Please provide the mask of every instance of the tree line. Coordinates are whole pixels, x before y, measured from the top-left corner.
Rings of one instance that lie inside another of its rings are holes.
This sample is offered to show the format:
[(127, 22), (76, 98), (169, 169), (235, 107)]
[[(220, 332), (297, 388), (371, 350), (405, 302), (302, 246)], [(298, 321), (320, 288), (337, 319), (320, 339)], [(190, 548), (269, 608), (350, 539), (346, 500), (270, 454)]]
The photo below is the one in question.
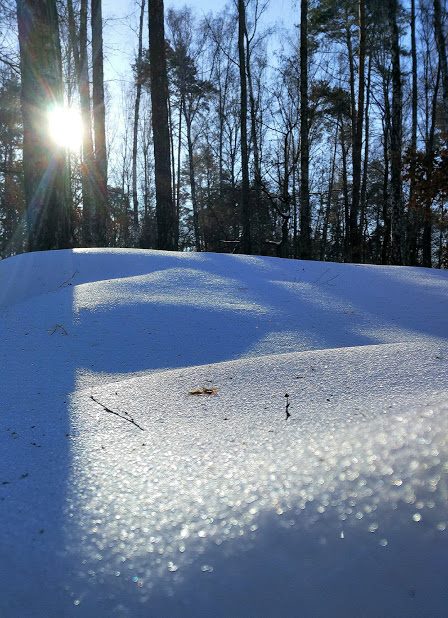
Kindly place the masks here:
[[(267, 22), (268, 0), (232, 0), (225, 8), (200, 18), (188, 7), (165, 10), (163, 0), (136, 0), (132, 28), (136, 52), (120, 92), (111, 95), (104, 77), (104, 25), (101, 0), (0, 0), (0, 177), (0, 257), (20, 252), (81, 246), (131, 247), (244, 253), (317, 260), (448, 267), (448, 106), (447, 9), (445, 0), (300, 0), (291, 26), (279, 28)], [(79, 107), (84, 129), (79, 150), (73, 153), (49, 139), (46, 117), (50, 105)], [(18, 44), (8, 33), (17, 32)]]

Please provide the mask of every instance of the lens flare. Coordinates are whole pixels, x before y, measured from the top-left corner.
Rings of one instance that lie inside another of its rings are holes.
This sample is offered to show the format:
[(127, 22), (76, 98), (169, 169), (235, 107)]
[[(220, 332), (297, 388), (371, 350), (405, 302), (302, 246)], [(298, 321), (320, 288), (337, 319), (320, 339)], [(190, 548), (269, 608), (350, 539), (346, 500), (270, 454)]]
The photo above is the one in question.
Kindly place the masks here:
[(80, 110), (74, 107), (59, 106), (51, 108), (48, 112), (48, 129), (50, 137), (54, 143), (73, 152), (77, 151), (81, 148), (83, 130)]

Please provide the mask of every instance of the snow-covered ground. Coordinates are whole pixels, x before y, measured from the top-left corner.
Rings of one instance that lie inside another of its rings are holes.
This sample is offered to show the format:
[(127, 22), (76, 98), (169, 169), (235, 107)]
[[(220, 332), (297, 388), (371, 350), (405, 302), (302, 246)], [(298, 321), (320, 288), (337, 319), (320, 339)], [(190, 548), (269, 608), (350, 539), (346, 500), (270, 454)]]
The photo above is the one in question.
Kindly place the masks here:
[[(73, 250), (17, 256), (0, 262), (0, 614), (1, 618), (197, 616), (384, 616), (447, 617), (448, 609), (448, 272), (408, 268), (333, 264), (226, 255), (172, 253), (130, 250)], [(189, 394), (205, 387), (213, 394)]]

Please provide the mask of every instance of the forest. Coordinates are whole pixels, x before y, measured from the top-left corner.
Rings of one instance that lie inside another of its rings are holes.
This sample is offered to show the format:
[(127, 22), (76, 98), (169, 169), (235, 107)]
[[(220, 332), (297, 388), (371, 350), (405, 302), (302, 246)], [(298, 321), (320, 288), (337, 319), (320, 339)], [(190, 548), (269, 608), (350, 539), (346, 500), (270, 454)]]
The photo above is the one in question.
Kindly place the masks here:
[[(23, 252), (76, 247), (126, 247), (253, 254), (326, 261), (448, 268), (448, 99), (447, 8), (445, 0), (303, 0), (291, 4), (295, 21), (285, 28), (274, 25), (265, 17), (271, 0), (232, 0), (223, 8), (199, 15), (188, 6), (164, 7), (163, 0), (136, 0), (128, 35), (134, 37), (135, 55), (120, 93), (105, 81), (104, 13), (101, 0), (0, 0), (0, 259)], [(118, 123), (111, 108), (120, 109)]]

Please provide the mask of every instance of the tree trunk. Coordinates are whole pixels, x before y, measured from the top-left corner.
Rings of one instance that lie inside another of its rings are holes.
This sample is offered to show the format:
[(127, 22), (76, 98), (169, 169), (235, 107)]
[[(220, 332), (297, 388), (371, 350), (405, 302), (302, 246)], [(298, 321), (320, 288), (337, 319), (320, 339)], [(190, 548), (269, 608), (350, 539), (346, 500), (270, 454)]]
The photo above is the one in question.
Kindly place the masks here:
[(411, 47), (412, 69), (412, 88), (411, 103), (412, 107), (411, 118), (411, 130), (410, 159), (410, 167), (409, 172), (410, 180), (409, 199), (407, 229), (408, 229), (407, 238), (407, 261), (412, 266), (417, 265), (417, 235), (419, 218), (416, 206), (415, 194), (416, 174), (417, 131), (418, 93), (417, 65), (416, 27), (415, 4), (415, 0), (411, 0), (411, 16), (410, 20), (411, 30)]
[(248, 151), (247, 118), (248, 107), (247, 96), (247, 81), (246, 66), (245, 43), (246, 20), (245, 5), (245, 0), (238, 0), (238, 39), (239, 61), (240, 87), (240, 97), (241, 151), (242, 186), (241, 193), (241, 218), (242, 224), (241, 247), (242, 252), (246, 254), (251, 254), (251, 221), (249, 185), (249, 162)]
[(400, 61), (400, 53), (398, 19), (398, 0), (388, 0), (391, 41), (392, 71), (392, 103), (391, 126), (391, 149), (390, 153), (391, 163), (391, 185), (392, 213), (391, 222), (392, 226), (391, 239), (391, 262), (397, 265), (402, 264), (402, 245), (403, 241), (402, 224), (403, 214), (402, 191), (402, 89)]
[(69, 40), (71, 48), (73, 55), (73, 57), (77, 79), (79, 80), (80, 68), (79, 36), (78, 36), (76, 22), (73, 5), (73, 0), (67, 0), (67, 12), (68, 22)]
[(390, 166), (389, 155), (389, 150), (390, 116), (387, 104), (386, 109), (386, 116), (384, 120), (383, 138), (384, 142), (383, 144), (384, 166), (382, 196), (382, 205), (383, 227), (384, 231), (382, 248), (381, 253), (381, 260), (382, 264), (388, 264), (390, 260), (391, 228), (390, 202), (389, 183), (389, 170)]
[(260, 152), (257, 129), (257, 107), (255, 99), (252, 76), (251, 58), (250, 49), (250, 43), (246, 25), (245, 33), (246, 47), (246, 63), (249, 94), (250, 112), (251, 137), (253, 148), (254, 178), (255, 202), (255, 211), (254, 213), (257, 224), (258, 244), (260, 247), (260, 240), (263, 236), (263, 232), (266, 224), (261, 208), (262, 181), (261, 174)]
[(390, 260), (391, 234), (390, 192), (389, 181), (390, 159), (390, 143), (391, 121), (391, 113), (389, 96), (390, 82), (389, 76), (384, 70), (382, 84), (384, 104), (384, 117), (382, 122), (383, 126), (383, 160), (384, 164), (382, 196), (383, 240), (381, 251), (381, 260), (382, 264), (388, 264)]
[(351, 255), (352, 261), (359, 262), (361, 259), (361, 241), (360, 228), (358, 225), (360, 202), (361, 176), (362, 148), (363, 124), (365, 89), (365, 66), (366, 44), (366, 13), (365, 0), (359, 0), (359, 57), (358, 80), (358, 93), (357, 110), (354, 110), (355, 117), (353, 143), (353, 154), (352, 161), (353, 169), (352, 200), (350, 216), (350, 235)]
[(168, 120), (168, 85), (164, 27), (164, 0), (149, 0), (149, 29), (151, 88), (152, 118), (154, 149), (156, 195), (157, 243), (157, 248), (167, 250), (177, 250), (176, 235), (176, 214), (172, 191), (170, 144), (170, 136)]
[(309, 113), (308, 90), (308, 0), (301, 0), (300, 46), (300, 160), (301, 177), (300, 188), (300, 250), (299, 254), (302, 259), (311, 259), (312, 255), (311, 246), (311, 214), (309, 188)]
[(174, 126), (173, 113), (168, 84), (168, 97), (167, 101), (168, 107), (168, 125), (170, 140), (171, 173), (173, 206), (174, 210), (174, 220), (175, 224), (174, 231), (174, 245), (178, 248), (179, 240), (179, 213), (175, 199), (176, 193), (176, 177), (175, 172), (176, 166), (175, 162), (174, 135)]
[(87, 0), (81, 0), (80, 9), (78, 86), (79, 88), (81, 115), (83, 128), (82, 151), (82, 164), (81, 168), (82, 186), (83, 210), (83, 243), (87, 246), (91, 245), (94, 238), (94, 225), (96, 217), (94, 182), (95, 175), (92, 130), (92, 120), (88, 62), (87, 39)]
[[(176, 186), (175, 204), (176, 214), (177, 219), (179, 222), (180, 216), (181, 190), (181, 174), (182, 152), (182, 124), (184, 109), (184, 100), (182, 96), (181, 96), (179, 104), (178, 136), (177, 151), (177, 163)], [(177, 225), (177, 230), (179, 227)]]
[[(425, 157), (426, 179), (428, 185), (430, 185), (434, 169), (435, 130), (437, 111), (437, 101), (440, 84), (441, 74), (441, 67), (439, 63), (432, 100), (432, 106), (429, 133), (427, 137)], [(423, 250), (422, 263), (423, 267), (432, 267), (432, 197), (429, 191), (424, 204), (422, 246)]]
[(347, 153), (348, 149), (345, 142), (345, 134), (343, 121), (340, 117), (340, 138), (341, 144), (342, 166), (342, 182), (343, 188), (344, 210), (344, 261), (348, 263), (351, 259), (350, 244), (350, 212), (349, 193), (348, 184), (347, 161)]
[(442, 88), (443, 114), (443, 130), (445, 134), (445, 138), (448, 142), (448, 72), (447, 49), (447, 45), (443, 31), (441, 1), (439, 0), (433, 0), (434, 12), (434, 25), (435, 35), (439, 57), (439, 61), (441, 74)]
[(334, 145), (328, 185), (327, 198), (327, 204), (324, 216), (321, 244), (320, 253), (320, 261), (325, 261), (326, 255), (328, 231), (328, 227), (330, 216), (333, 193), (336, 163), (339, 129), (339, 121), (336, 126)]
[(360, 210), (359, 233), (359, 237), (361, 245), (361, 252), (363, 264), (366, 260), (366, 254), (365, 231), (367, 224), (366, 220), (367, 200), (367, 189), (369, 162), (370, 123), (369, 111), (370, 107), (371, 73), (372, 75), (372, 58), (370, 54), (369, 58), (367, 79), (366, 88), (365, 121), (365, 133), (364, 156), (362, 176), (360, 196)]
[(57, 146), (50, 140), (48, 132), (48, 110), (51, 105), (63, 105), (62, 67), (58, 17), (55, 0), (48, 0), (37, 2), (33, 0), (17, 0), (17, 8), (22, 84), (21, 99), (24, 137), (23, 146), (24, 185), (27, 210), (28, 238), (28, 249), (34, 251), (64, 248), (70, 246), (70, 221), (68, 197), (67, 160), (65, 150)]
[[(346, 8), (345, 23), (345, 35), (347, 50), (349, 74), (350, 111), (351, 125), (352, 160), (352, 169), (353, 171), (354, 151), (356, 140), (356, 106), (355, 83), (355, 68), (353, 47), (350, 23), (350, 16)], [(352, 262), (352, 243), (351, 224), (353, 208), (347, 201), (345, 212), (345, 226), (344, 249), (344, 262)]]
[(133, 214), (133, 224), (135, 238), (137, 234), (139, 223), (139, 208), (137, 182), (137, 164), (138, 142), (138, 134), (140, 111), (140, 105), (142, 89), (141, 70), (143, 51), (143, 33), (145, 5), (145, 0), (141, 0), (140, 5), (139, 31), (138, 38), (138, 50), (136, 62), (137, 69), (136, 72), (136, 88), (134, 108), (133, 138), (132, 161), (132, 192)]
[(200, 232), (199, 219), (198, 206), (196, 192), (196, 183), (194, 163), (194, 157), (191, 130), (191, 115), (187, 111), (187, 103), (185, 106), (185, 115), (187, 134), (187, 142), (189, 165), (189, 175), (191, 194), (191, 199), (193, 211), (193, 218), (195, 241), (195, 248), (197, 252), (201, 252), (201, 245)]
[(107, 183), (107, 154), (106, 147), (105, 114), (103, 55), (102, 0), (91, 0), (92, 59), (92, 81), (93, 85), (92, 92), (95, 154), (94, 169), (94, 187), (96, 215), (94, 229), (94, 239), (99, 246), (106, 246), (108, 242), (108, 206)]

